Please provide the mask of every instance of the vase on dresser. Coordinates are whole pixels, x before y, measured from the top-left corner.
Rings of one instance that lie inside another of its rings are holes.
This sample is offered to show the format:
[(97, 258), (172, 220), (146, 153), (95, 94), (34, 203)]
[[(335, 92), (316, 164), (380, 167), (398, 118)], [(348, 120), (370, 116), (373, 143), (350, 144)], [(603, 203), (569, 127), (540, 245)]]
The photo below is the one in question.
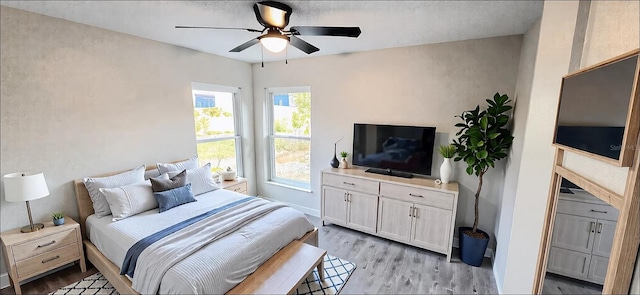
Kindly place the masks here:
[(343, 169), (347, 169), (349, 168), (349, 164), (346, 158), (347, 157), (342, 157), (341, 161), (340, 162), (340, 168)]
[(339, 162), (337, 158), (336, 149), (336, 144), (334, 144), (334, 156), (332, 160), (330, 162), (331, 167), (336, 168), (338, 168), (340, 163)]
[(440, 178), (442, 182), (442, 183), (446, 184), (450, 182), (451, 178), (452, 170), (451, 163), (451, 159), (449, 158), (444, 158), (444, 160), (440, 167)]

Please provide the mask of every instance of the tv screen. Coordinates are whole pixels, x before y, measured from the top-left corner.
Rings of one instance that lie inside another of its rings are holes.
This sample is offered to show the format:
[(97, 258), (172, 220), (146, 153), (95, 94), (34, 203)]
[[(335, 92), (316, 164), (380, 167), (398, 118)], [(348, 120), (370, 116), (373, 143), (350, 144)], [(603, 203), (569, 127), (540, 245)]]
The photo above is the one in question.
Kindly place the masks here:
[(624, 137), (624, 130), (626, 125), (630, 103), (633, 93), (634, 82), (637, 78), (638, 55), (637, 54), (595, 68), (569, 75), (563, 79), (554, 143), (587, 152), (604, 157), (616, 160), (620, 160)]
[(435, 127), (400, 126), (390, 125), (360, 124), (354, 124), (354, 134), (352, 160), (354, 165), (359, 166), (382, 169), (387, 169), (418, 174), (427, 175), (431, 175), (432, 159), (435, 136)]

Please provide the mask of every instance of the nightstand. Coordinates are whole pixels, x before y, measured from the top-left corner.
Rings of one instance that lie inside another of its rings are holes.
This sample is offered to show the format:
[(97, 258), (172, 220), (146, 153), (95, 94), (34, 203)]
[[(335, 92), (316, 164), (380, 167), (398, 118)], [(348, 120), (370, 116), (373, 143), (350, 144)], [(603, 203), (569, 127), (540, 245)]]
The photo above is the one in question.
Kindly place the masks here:
[(14, 230), (7, 231), (0, 234), (5, 261), (9, 275), (11, 284), (14, 286), (16, 294), (21, 294), (20, 282), (72, 262), (79, 261), (82, 273), (86, 271), (86, 265), (82, 241), (80, 226), (78, 223), (69, 217), (65, 217), (65, 224), (58, 226), (54, 226), (52, 221), (44, 223), (45, 227), (38, 231), (30, 233), (21, 233), (19, 228)]
[(228, 181), (223, 180), (218, 184), (220, 188), (244, 194), (247, 194), (247, 178), (237, 177), (236, 179)]

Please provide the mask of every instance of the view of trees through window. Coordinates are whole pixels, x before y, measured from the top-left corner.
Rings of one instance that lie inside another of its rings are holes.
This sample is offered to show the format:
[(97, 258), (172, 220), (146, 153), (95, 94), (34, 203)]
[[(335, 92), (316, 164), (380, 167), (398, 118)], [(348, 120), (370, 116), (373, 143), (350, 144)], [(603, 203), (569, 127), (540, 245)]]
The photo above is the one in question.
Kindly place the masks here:
[(279, 93), (273, 94), (273, 134), (273, 165), (274, 178), (279, 179), (290, 180), (304, 183), (308, 186), (310, 179), (310, 150), (311, 128), (311, 94), (308, 92), (298, 92), (296, 93)]
[(230, 167), (237, 172), (236, 145), (236, 130), (234, 114), (234, 106), (233, 93), (227, 92), (199, 91), (193, 90), (195, 130), (197, 145), (197, 152), (201, 166), (209, 162), (212, 164), (212, 171), (216, 172)]

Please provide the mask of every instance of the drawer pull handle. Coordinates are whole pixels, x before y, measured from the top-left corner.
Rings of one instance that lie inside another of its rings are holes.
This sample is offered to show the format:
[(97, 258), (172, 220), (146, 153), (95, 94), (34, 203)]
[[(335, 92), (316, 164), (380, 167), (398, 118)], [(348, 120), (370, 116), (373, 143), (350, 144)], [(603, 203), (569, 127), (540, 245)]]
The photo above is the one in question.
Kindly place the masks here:
[(606, 211), (595, 210), (591, 209), (590, 211), (596, 213), (601, 213), (605, 214), (608, 212)]
[(57, 256), (44, 260), (42, 260), (43, 265), (45, 263), (47, 263), (60, 258), (60, 256), (59, 255), (55, 255)]
[(417, 218), (418, 217), (417, 214), (417, 207), (414, 207), (414, 210), (413, 217)]
[(595, 226), (596, 226), (595, 222), (590, 222), (590, 226), (589, 231), (592, 233), (596, 232), (595, 231)]
[(240, 188), (237, 188), (233, 190), (236, 191), (236, 192), (240, 190)]
[(413, 207), (410, 207), (409, 216), (412, 217), (413, 217), (412, 212), (413, 214)]
[(415, 197), (419, 197), (423, 198), (423, 196), (422, 195), (418, 195), (410, 193), (409, 194), (410, 196)]
[(598, 223), (598, 228), (597, 233), (601, 233), (602, 231), (602, 225), (603, 227), (602, 223)]
[(48, 243), (42, 245), (38, 245), (37, 248), (37, 249), (40, 248), (46, 247), (52, 245), (56, 243), (55, 239), (54, 241), (52, 241)]
[(354, 186), (356, 185), (354, 183), (346, 182), (343, 181), (343, 184)]

